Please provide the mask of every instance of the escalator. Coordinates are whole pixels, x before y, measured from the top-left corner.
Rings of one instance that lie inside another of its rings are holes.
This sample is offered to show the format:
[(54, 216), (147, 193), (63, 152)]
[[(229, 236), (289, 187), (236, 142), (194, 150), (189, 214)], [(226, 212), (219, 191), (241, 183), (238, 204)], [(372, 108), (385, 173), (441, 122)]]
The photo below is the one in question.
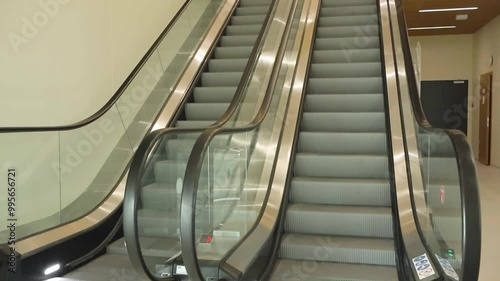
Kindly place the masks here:
[[(432, 128), (423, 115), (411, 60), (402, 3), (398, 0), (292, 0), (296, 18), (286, 23), (293, 30), (280, 48), (281, 66), (275, 69), (267, 89), (257, 96), (265, 96), (259, 112), (246, 123), (209, 128), (198, 135), (195, 142), (169, 152), (172, 156), (182, 152), (182, 168), (171, 169), (168, 178), (177, 182), (178, 194), (158, 195), (171, 207), (180, 206), (178, 214), (164, 213), (162, 218), (176, 228), (183, 259), (175, 262), (176, 267), (192, 280), (354, 280), (358, 281), (405, 280), (478, 280), (480, 254), (480, 207), (474, 163), (465, 136), (459, 132)], [(132, 204), (126, 204), (126, 216), (132, 223), (126, 236), (128, 242), (140, 241), (128, 247), (137, 263), (145, 258), (143, 234), (132, 232), (134, 224), (140, 225), (140, 209), (135, 208), (143, 188), (140, 180), (149, 176), (147, 168), (158, 163), (152, 148), (163, 142), (187, 138), (193, 132), (165, 130), (148, 139), (134, 159), (137, 164), (127, 186)], [(213, 184), (220, 175), (218, 165), (223, 166), (224, 182)], [(140, 271), (151, 271), (146, 262), (136, 268)], [(233, 201), (231, 207), (221, 206), (221, 201)], [(232, 222), (235, 217), (243, 221), (238, 225)], [(235, 110), (232, 118), (237, 120), (239, 112)], [(226, 193), (237, 188), (239, 193)], [(277, 0), (279, 6), (287, 0)]]
[[(239, 84), (251, 78), (251, 73), (245, 72), (247, 64), (252, 65), (255, 55), (262, 43), (262, 32), (270, 18), (272, 0), (211, 1), (200, 1), (192, 0), (185, 3), (173, 22), (185, 24), (184, 20), (197, 20), (188, 30), (183, 26), (176, 29), (169, 25), (125, 83), (115, 101), (106, 108), (108, 113), (96, 114), (94, 119), (68, 128), (46, 128), (60, 138), (67, 131), (76, 135), (82, 133), (70, 131), (81, 129), (85, 136), (93, 134), (102, 122), (117, 121), (124, 124), (118, 143), (89, 188), (74, 202), (57, 214), (47, 218), (42, 218), (22, 228), (23, 237), (19, 236), (17, 258), (18, 273), (8, 272), (3, 255), (11, 252), (9, 245), (0, 245), (2, 255), (0, 272), (2, 280), (43, 280), (55, 276), (64, 276), (52, 280), (141, 280), (139, 276), (135, 273), (128, 257), (121, 228), (121, 203), (124, 184), (121, 179), (126, 175), (130, 158), (146, 134), (155, 128), (168, 126), (202, 130), (218, 121), (230, 107)], [(165, 227), (160, 215), (170, 212), (178, 213), (177, 206), (169, 206), (158, 199), (166, 194), (176, 199), (179, 194), (175, 183), (167, 176), (170, 168), (176, 169), (173, 158), (164, 157), (153, 169), (153, 177), (144, 189), (141, 213), (145, 223), (141, 225), (141, 232), (152, 242), (149, 246), (148, 259), (158, 265), (166, 264), (163, 258), (163, 244), (154, 244), (155, 239), (169, 237), (178, 233), (178, 229)], [(163, 74), (132, 120), (127, 120), (126, 115), (138, 105), (127, 107), (128, 102), (136, 98), (137, 89), (141, 90), (135, 80), (150, 81), (143, 74), (152, 69), (158, 56), (160, 65), (169, 61)], [(160, 52), (173, 47), (167, 44), (174, 42), (174, 38), (187, 31), (191, 32), (177, 53), (173, 54)], [(165, 144), (164, 151), (178, 150), (179, 141)], [(195, 142), (192, 135), (181, 141), (180, 145)], [(167, 251), (179, 252), (179, 244), (174, 244)], [(28, 134), (28, 129), (13, 131)], [(198, 71), (198, 64), (205, 71)], [(161, 266), (152, 270), (161, 271)], [(95, 193), (102, 197), (96, 199)]]
[[(288, 276), (295, 268), (299, 268), (308, 260), (317, 261), (316, 270), (307, 276), (308, 280), (334, 279), (339, 280), (398, 280), (391, 204), (386, 119), (379, 33), (376, 0), (357, 1), (322, 1), (305, 95), (301, 124), (298, 134), (298, 140), (290, 183), (289, 201), (285, 216), (285, 226), (278, 257), (271, 280), (287, 280), (296, 276)], [(354, 41), (364, 35), (361, 46)]]

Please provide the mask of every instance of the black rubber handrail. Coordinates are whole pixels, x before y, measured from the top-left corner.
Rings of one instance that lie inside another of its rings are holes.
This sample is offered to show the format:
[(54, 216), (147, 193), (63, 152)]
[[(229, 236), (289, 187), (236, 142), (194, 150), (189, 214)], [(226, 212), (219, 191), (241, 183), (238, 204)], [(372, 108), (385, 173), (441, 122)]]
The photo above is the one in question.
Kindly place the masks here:
[(463, 131), (452, 129), (443, 129), (435, 128), (431, 125), (426, 116), (420, 101), (418, 87), (411, 55), (406, 22), (405, 19), (403, 6), (401, 0), (396, 0), (397, 6), (401, 40), (406, 69), (406, 73), (408, 81), (410, 97), (415, 118), (420, 129), (429, 133), (446, 134), (450, 139), (454, 147), (457, 162), (460, 184), (462, 207), (462, 222), (463, 226), (461, 278), (460, 280), (477, 280), (479, 275), (481, 251), (481, 218), (480, 201), (478, 180), (472, 150)]
[(33, 132), (60, 131), (66, 131), (81, 128), (95, 121), (108, 112), (123, 94), (128, 87), (142, 69), (149, 59), (154, 53), (165, 37), (169, 32), (192, 1), (193, 0), (185, 0), (185, 1), (178, 11), (149, 49), (125, 80), (114, 95), (110, 98), (106, 104), (96, 112), (90, 116), (73, 124), (60, 126), (47, 126), (25, 127), (8, 127), (0, 128), (0, 133), (10, 133)]
[[(151, 275), (141, 254), (141, 250), (138, 239), (137, 209), (139, 202), (142, 175), (145, 169), (148, 164), (149, 156), (156, 148), (160, 140), (168, 135), (175, 134), (201, 133), (207, 129), (223, 127), (227, 123), (237, 110), (244, 96), (246, 86), (251, 80), (253, 71), (258, 63), (257, 58), (263, 47), (263, 38), (273, 19), (272, 16), (276, 10), (276, 4), (277, 0), (272, 0), (269, 10), (265, 18), (262, 26), (256, 39), (256, 43), (250, 55), (249, 60), (243, 72), (242, 77), (239, 83), (234, 97), (225, 113), (221, 116), (217, 122), (207, 127), (191, 128), (169, 128), (153, 131), (145, 137), (137, 149), (131, 163), (126, 185), (124, 204), (124, 233), (126, 238), (130, 236), (132, 243), (127, 243), (127, 247), (129, 251), (129, 257), (134, 264), (140, 264), (148, 276), (152, 280), (161, 280), (156, 277)], [(234, 10), (239, 4), (240, 0), (234, 5)], [(160, 279), (163, 280), (171, 280), (169, 279)]]

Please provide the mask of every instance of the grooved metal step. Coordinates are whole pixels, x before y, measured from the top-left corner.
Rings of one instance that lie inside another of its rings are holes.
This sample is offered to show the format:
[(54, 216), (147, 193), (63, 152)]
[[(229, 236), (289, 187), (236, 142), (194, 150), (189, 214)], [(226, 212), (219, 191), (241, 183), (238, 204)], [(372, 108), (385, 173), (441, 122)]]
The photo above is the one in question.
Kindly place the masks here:
[(378, 2), (375, 0), (322, 0), (321, 5), (323, 7), (330, 7), (335, 6), (333, 7), (352, 6), (361, 6), (370, 5), (374, 5)]
[(251, 54), (253, 47), (250, 47), (245, 46), (241, 47), (218, 47), (215, 51), (215, 58), (220, 59), (244, 58), (248, 58)]
[(293, 203), (288, 206), (286, 217), (285, 232), (290, 233), (315, 234), (322, 235), (348, 236), (361, 237), (389, 238), (393, 238), (392, 219), (392, 213), (391, 208), (385, 207), (370, 207), (348, 206), (308, 204)]
[(362, 154), (385, 155), (387, 154), (387, 137), (385, 133), (362, 133), (358, 132), (352, 133), (316, 132), (300, 132), (299, 137), (297, 150), (298, 152), (330, 154)]
[(209, 61), (209, 71), (212, 72), (243, 72), (247, 64), (248, 60), (246, 59), (213, 59)]
[(304, 131), (333, 132), (385, 132), (385, 113), (325, 113), (305, 112), (302, 117), (301, 128)]
[(342, 155), (334, 154), (330, 155), (326, 154), (304, 153), (300, 152), (296, 154), (295, 169), (295, 176), (322, 177), (355, 178), (375, 178), (384, 179), (389, 176), (388, 169), (388, 159), (386, 155), (362, 155), (358, 154), (352, 155)]
[(395, 266), (396, 259), (393, 239), (370, 238), (358, 237), (333, 236), (317, 235), (295, 234), (285, 234), (282, 240), (280, 251), (280, 258), (296, 260), (307, 260), (325, 262), (333, 262), (363, 264), (378, 265)]
[(353, 37), (331, 38), (319, 38), (315, 39), (315, 50), (347, 50), (352, 49), (350, 50), (356, 51), (360, 49), (367, 49), (376, 48), (380, 47), (379, 36), (360, 36), (358, 37)]
[(364, 265), (348, 264), (324, 262), (318, 262), (314, 263), (314, 270), (309, 269), (304, 261), (294, 260), (279, 259), (276, 264), (275, 269), (271, 278), (271, 281), (281, 281), (296, 280), (319, 281), (329, 280), (342, 281), (397, 281), (399, 280), (396, 267), (384, 266), (376, 266)]
[(308, 82), (307, 89), (307, 94), (334, 94), (339, 93), (343, 94), (366, 93), (379, 93), (383, 92), (383, 83), (382, 78), (368, 77), (363, 77), (359, 78), (310, 78)]
[(375, 48), (373, 49), (359, 49), (354, 51), (348, 50), (317, 50), (313, 51), (311, 63), (317, 64), (322, 63), (347, 63), (370, 62), (381, 62), (381, 57), (380, 50)]
[(322, 7), (320, 11), (320, 17), (344, 16), (369, 15), (376, 15), (378, 11), (377, 6), (375, 5), (359, 5), (355, 6), (351, 6), (333, 7)]
[(343, 205), (356, 206), (374, 206), (387, 207), (391, 206), (390, 189), (390, 184), (389, 180), (379, 179), (339, 178), (323, 177), (293, 177), (291, 183), (290, 198), (290, 202), (294, 203), (317, 204)]
[(345, 94), (323, 95), (311, 95), (306, 95), (304, 109), (307, 112), (384, 112), (384, 98), (382, 94)]
[(373, 62), (369, 63), (324, 63), (312, 64), (310, 69), (309, 78), (328, 78), (334, 76), (338, 78), (367, 77), (381, 77), (381, 64), (377, 62)]
[(379, 29), (378, 25), (364, 25), (362, 26), (350, 26), (328, 27), (321, 27), (317, 29), (317, 38), (325, 38), (348, 37), (372, 36), (379, 36)]
[(359, 15), (357, 16), (343, 16), (327, 17), (323, 17), (319, 18), (318, 27), (328, 27), (343, 26), (378, 25), (378, 19), (377, 15)]
[(224, 103), (231, 102), (238, 87), (196, 87), (194, 90), (194, 101), (197, 103)]

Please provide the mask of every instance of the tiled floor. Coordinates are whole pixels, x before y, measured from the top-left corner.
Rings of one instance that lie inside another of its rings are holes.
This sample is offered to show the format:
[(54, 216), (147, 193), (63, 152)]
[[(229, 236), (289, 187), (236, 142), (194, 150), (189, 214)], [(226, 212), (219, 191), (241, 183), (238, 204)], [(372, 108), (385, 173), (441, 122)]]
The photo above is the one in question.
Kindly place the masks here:
[(499, 268), (500, 266), (500, 185), (500, 168), (497, 168), (477, 163), (477, 169), (480, 187), (482, 218), (482, 248), (481, 267), (479, 281), (495, 281), (500, 280)]

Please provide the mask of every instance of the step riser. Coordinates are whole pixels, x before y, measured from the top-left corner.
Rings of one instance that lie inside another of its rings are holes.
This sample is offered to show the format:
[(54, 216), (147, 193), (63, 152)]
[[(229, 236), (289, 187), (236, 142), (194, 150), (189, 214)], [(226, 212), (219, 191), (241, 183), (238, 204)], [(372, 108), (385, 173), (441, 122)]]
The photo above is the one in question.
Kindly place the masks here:
[(304, 111), (307, 112), (384, 112), (384, 102), (383, 95), (379, 94), (355, 94), (353, 95), (307, 95), (305, 100)]
[(376, 5), (368, 5), (368, 6), (334, 7), (323, 7), (320, 12), (320, 17), (346, 16), (367, 15), (377, 15), (378, 11)]
[(319, 17), (318, 27), (326, 27), (347, 26), (353, 26), (374, 25), (378, 25), (378, 17), (375, 15), (363, 15), (359, 16), (348, 16), (326, 17)]
[(354, 156), (331, 156), (309, 155), (304, 155), (299, 152), (296, 156), (294, 171), (295, 171), (295, 176), (312, 177), (327, 177), (350, 178), (370, 178), (385, 179), (389, 177), (388, 164), (388, 158), (383, 156), (378, 157), (362, 156), (352, 157)]
[(307, 89), (307, 94), (351, 94), (360, 93), (364, 94), (369, 93), (383, 93), (383, 83), (382, 78), (336, 78), (332, 79), (318, 78), (310, 78), (308, 82)]
[(385, 132), (385, 115), (382, 113), (367, 113), (363, 114), (359, 113), (309, 113), (305, 112), (302, 118), (301, 130), (311, 132), (315, 131), (320, 132)]
[(360, 37), (334, 38), (320, 38), (315, 40), (314, 47), (315, 50), (352, 50), (353, 53), (361, 49), (373, 49), (380, 48), (379, 37), (358, 36)]
[(366, 36), (370, 37), (379, 35), (379, 27), (376, 25), (367, 25), (365, 26), (357, 26), (335, 27), (324, 27), (318, 28), (317, 33), (317, 38), (333, 38), (354, 37), (361, 37)]
[(354, 214), (349, 215), (342, 213), (316, 212), (310, 212), (292, 211), (288, 210), (286, 216), (286, 222), (285, 231), (289, 233), (296, 233), (343, 236), (368, 237), (383, 238), (393, 238), (392, 219), (391, 215)]
[(294, 203), (315, 204), (345, 205), (354, 206), (374, 206), (387, 207), (391, 206), (390, 193), (390, 184), (348, 184), (330, 183), (326, 182), (322, 183), (301, 181), (295, 181), (292, 179), (290, 195), (290, 202)]
[(280, 257), (283, 258), (295, 260), (307, 260), (311, 261), (334, 262), (348, 263), (361, 264), (380, 265), (395, 266), (395, 250), (389, 251), (363, 249), (343, 248), (329, 247), (326, 240), (328, 238), (324, 237), (326, 245), (320, 248), (301, 245), (292, 245), (286, 244), (281, 246), (280, 253)]
[(372, 154), (376, 155), (387, 154), (387, 143), (386, 135), (381, 133), (376, 134), (362, 133), (349, 134), (313, 133), (303, 132), (299, 134), (298, 152), (325, 154)]
[(361, 49), (356, 51), (348, 50), (333, 50), (329, 51), (325, 50), (321, 51), (314, 51), (312, 58), (311, 63), (317, 64), (322, 63), (351, 63), (376, 62), (380, 62), (381, 58), (379, 49)]

